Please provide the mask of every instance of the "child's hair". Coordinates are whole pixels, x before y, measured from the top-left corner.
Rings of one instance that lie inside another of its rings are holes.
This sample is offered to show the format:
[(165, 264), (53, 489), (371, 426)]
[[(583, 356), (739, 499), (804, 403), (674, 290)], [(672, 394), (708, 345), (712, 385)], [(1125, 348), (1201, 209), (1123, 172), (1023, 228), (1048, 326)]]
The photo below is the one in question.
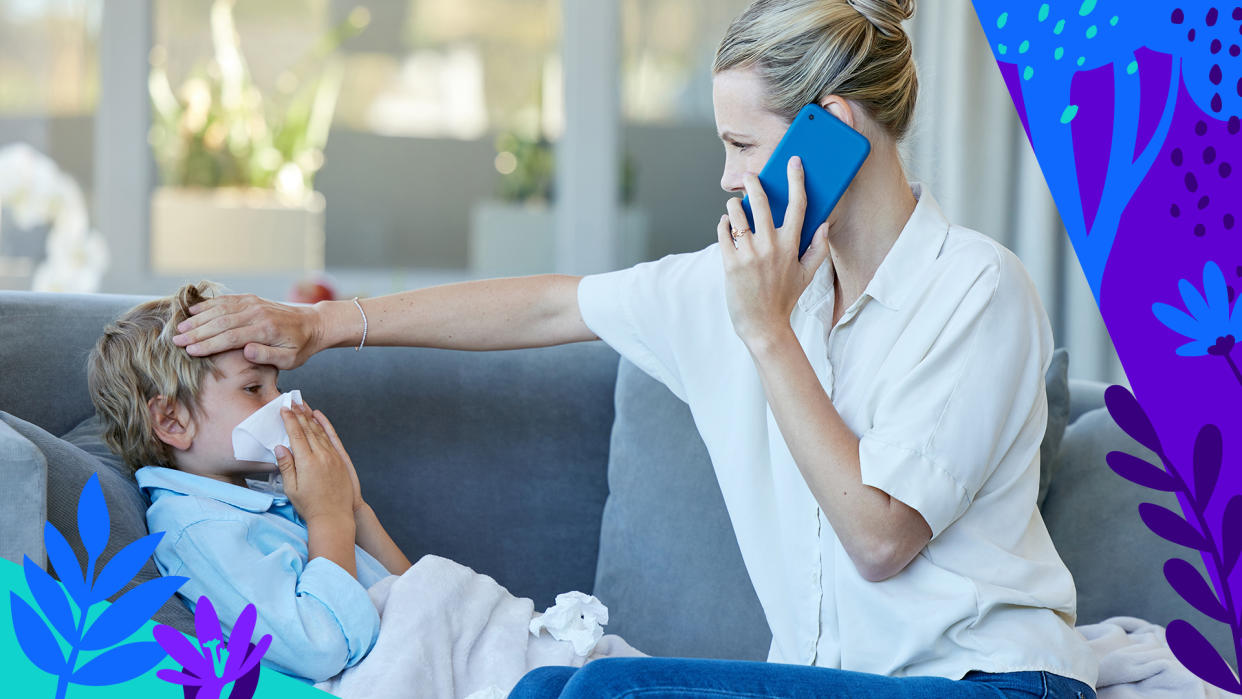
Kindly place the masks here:
[(184, 285), (173, 295), (138, 304), (106, 327), (88, 358), (87, 377), (92, 400), (102, 424), (102, 438), (133, 470), (149, 464), (176, 468), (172, 449), (157, 437), (148, 409), (148, 401), (157, 396), (166, 396), (196, 415), (202, 380), (208, 372), (219, 375), (211, 357), (193, 357), (172, 341), (177, 325), (190, 316), (190, 307), (219, 293), (221, 288), (208, 280), (194, 285)]

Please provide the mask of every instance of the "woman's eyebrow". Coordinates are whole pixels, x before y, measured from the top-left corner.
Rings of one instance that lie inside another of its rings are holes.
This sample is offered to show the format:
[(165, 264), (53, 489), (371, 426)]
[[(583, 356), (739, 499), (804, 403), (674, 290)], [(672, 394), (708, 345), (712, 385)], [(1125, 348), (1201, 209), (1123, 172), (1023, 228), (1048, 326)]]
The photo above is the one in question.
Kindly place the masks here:
[(742, 134), (737, 134), (730, 131), (726, 131), (718, 135), (722, 141), (727, 140), (746, 140), (750, 138), (749, 136)]

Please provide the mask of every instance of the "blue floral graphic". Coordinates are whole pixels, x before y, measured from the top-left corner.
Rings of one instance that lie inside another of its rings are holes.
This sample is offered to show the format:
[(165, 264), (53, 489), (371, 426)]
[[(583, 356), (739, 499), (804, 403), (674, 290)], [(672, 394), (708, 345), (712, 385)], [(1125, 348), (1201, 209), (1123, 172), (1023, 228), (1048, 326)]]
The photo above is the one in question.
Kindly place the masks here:
[(1230, 355), (1233, 346), (1242, 335), (1242, 304), (1234, 304), (1231, 312), (1231, 294), (1221, 270), (1215, 262), (1209, 260), (1204, 267), (1202, 296), (1190, 281), (1183, 279), (1177, 283), (1185, 309), (1185, 312), (1169, 304), (1156, 302), (1152, 306), (1153, 315), (1166, 327), (1191, 340), (1175, 349), (1178, 356), (1220, 356), (1226, 360), (1238, 382), (1242, 385), (1242, 375)]
[[(139, 630), (185, 581), (185, 577), (167, 576), (144, 582), (125, 593), (88, 624), (91, 609), (122, 589), (139, 572), (164, 534), (157, 533), (138, 539), (116, 553), (96, 576), (96, 565), (110, 538), (110, 518), (97, 476), (92, 474), (83, 488), (78, 501), (78, 531), (87, 554), (87, 569), (84, 574), (68, 541), (54, 525), (46, 523), (44, 534), (48, 558), (64, 586), (59, 585), (39, 566), (26, 556), (23, 560), (25, 579), (36, 604), (47, 621), (14, 591), (9, 594), (14, 631), (22, 651), (35, 666), (59, 679), (55, 697), (63, 699), (70, 684), (98, 686), (122, 683), (146, 673), (166, 656), (155, 641), (120, 643)], [(81, 651), (104, 651), (78, 667)], [(67, 659), (55, 637), (59, 635), (71, 648)]]

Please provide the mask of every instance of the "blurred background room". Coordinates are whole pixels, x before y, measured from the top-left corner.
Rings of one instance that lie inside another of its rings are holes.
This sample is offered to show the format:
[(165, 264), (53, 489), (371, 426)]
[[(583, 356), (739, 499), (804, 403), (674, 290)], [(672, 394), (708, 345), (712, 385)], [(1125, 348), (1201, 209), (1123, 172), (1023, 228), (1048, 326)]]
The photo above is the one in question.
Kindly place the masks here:
[[(185, 280), (214, 279), (237, 291), (296, 301), (374, 295), (475, 278), (556, 272), (585, 275), (702, 248), (716, 241), (716, 222), (729, 195), (719, 187), (724, 154), (713, 120), (710, 68), (718, 40), (745, 0), (0, 0), (0, 289), (141, 294), (167, 294)], [(921, 79), (918, 115), (903, 152), (911, 179), (927, 182), (950, 219), (993, 236), (1020, 256), (1040, 291), (1058, 344), (1070, 349), (1070, 377), (1127, 383), (969, 0), (922, 2), (910, 25)]]

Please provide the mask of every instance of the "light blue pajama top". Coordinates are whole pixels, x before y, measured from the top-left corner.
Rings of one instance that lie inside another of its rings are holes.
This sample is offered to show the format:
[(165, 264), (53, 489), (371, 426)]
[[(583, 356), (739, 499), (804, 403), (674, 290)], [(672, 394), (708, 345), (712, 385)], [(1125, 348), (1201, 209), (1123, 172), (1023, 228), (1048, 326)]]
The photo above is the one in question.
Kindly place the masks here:
[(308, 561), (308, 529), (286, 496), (277, 488), (264, 492), (165, 467), (147, 466), (136, 471), (136, 481), (151, 504), (145, 515), (150, 532), (165, 531), (153, 557), (162, 575), (181, 575), (190, 578), (177, 593), (192, 611), (201, 595), (209, 597), (227, 636), (246, 604), (254, 603), (258, 616), (251, 642), (269, 633), (274, 637), (262, 663), (276, 670), (314, 681), (324, 680), (359, 662), (369, 651), (378, 637), (380, 619), (366, 589), (391, 574), (377, 559), (355, 545), (357, 580), (335, 563), (321, 556)]

